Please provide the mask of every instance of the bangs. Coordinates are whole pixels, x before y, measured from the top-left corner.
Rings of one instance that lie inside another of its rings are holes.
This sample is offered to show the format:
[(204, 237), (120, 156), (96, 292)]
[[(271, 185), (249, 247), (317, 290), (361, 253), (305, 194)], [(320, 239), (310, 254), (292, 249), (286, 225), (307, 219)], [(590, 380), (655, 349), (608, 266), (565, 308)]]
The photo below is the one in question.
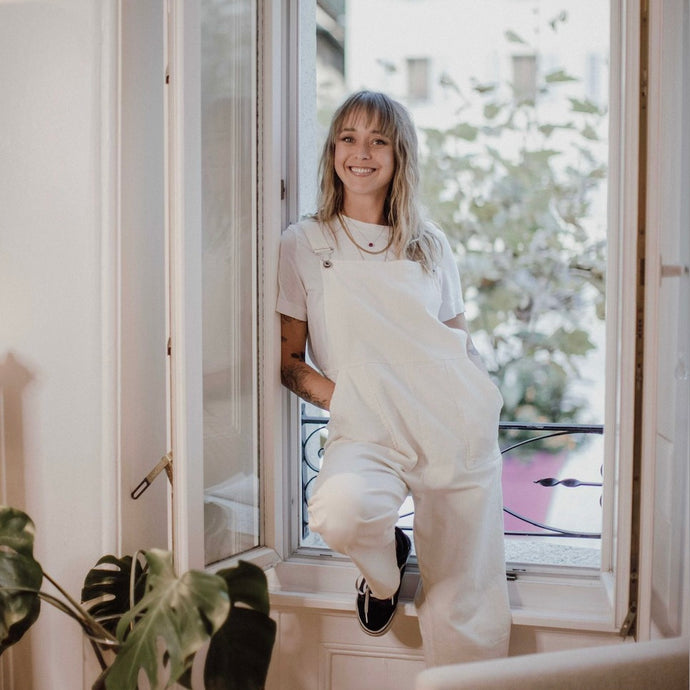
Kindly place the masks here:
[(371, 92), (361, 92), (354, 95), (344, 103), (334, 122), (334, 134), (342, 130), (346, 125), (355, 125), (360, 124), (370, 129), (375, 129), (388, 138), (393, 139), (396, 132), (396, 120), (394, 108), (388, 99), (382, 94)]

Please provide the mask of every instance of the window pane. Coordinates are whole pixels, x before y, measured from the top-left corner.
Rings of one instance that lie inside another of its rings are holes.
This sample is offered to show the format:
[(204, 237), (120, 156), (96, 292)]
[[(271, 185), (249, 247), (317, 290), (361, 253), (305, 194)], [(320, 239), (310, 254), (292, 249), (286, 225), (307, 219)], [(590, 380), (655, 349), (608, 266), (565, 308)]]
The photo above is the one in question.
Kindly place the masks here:
[(202, 94), (203, 360), (205, 530), (206, 563), (211, 563), (258, 545), (258, 509), (259, 505), (256, 438), (255, 269), (254, 154), (255, 127), (254, 88), (255, 34), (254, 3), (249, 0), (202, 0)]
[[(333, 4), (318, 2), (321, 34), (336, 23), (329, 46), (342, 46), (344, 71), (337, 75), (333, 61), (317, 55), (317, 110), (324, 133), (335, 105), (347, 94), (362, 87), (384, 91), (409, 106), (420, 134), (423, 202), (430, 216), (445, 230), (456, 252), (472, 335), (504, 397), (501, 438), (502, 449), (547, 434), (551, 437), (518, 446), (504, 454), (504, 484), (509, 560), (594, 566), (599, 564), (603, 454), (604, 336), (608, 131), (609, 2), (596, 0), (381, 0), (350, 0), (329, 14)], [(319, 459), (305, 463), (305, 485), (312, 476)], [(323, 436), (321, 432), (310, 438), (307, 451)], [(305, 425), (305, 441), (316, 425)]]
[(423, 101), (429, 99), (429, 82), (430, 66), (428, 58), (407, 58), (407, 75), (408, 85), (407, 94), (410, 102), (417, 101)]

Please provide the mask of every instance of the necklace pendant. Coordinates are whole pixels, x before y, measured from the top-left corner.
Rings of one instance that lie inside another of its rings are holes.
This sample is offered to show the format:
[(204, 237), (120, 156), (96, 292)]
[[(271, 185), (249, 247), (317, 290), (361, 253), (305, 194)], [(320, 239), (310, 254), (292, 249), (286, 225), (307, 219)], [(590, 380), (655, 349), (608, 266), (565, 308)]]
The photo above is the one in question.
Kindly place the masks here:
[(371, 248), (374, 247), (374, 243), (373, 242), (369, 242), (368, 246)]

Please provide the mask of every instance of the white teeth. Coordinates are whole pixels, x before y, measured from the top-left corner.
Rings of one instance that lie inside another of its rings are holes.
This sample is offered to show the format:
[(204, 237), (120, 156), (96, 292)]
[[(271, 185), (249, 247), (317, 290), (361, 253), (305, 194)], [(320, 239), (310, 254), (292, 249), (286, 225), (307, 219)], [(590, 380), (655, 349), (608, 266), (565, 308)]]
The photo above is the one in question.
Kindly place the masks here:
[(356, 174), (364, 174), (368, 173), (373, 172), (373, 168), (350, 167), (351, 171)]

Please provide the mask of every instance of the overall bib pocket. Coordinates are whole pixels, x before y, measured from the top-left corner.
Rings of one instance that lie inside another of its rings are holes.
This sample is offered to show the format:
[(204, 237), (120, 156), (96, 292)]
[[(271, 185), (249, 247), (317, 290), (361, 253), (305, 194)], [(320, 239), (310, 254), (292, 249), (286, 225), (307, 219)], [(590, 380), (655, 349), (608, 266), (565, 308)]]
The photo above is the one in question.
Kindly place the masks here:
[(334, 391), (330, 406), (330, 418), (328, 426), (328, 443), (339, 439), (376, 444), (393, 447), (393, 440), (388, 426), (381, 417), (379, 403), (372, 378), (375, 382), (375, 375), (368, 364), (342, 368), (337, 374)]

